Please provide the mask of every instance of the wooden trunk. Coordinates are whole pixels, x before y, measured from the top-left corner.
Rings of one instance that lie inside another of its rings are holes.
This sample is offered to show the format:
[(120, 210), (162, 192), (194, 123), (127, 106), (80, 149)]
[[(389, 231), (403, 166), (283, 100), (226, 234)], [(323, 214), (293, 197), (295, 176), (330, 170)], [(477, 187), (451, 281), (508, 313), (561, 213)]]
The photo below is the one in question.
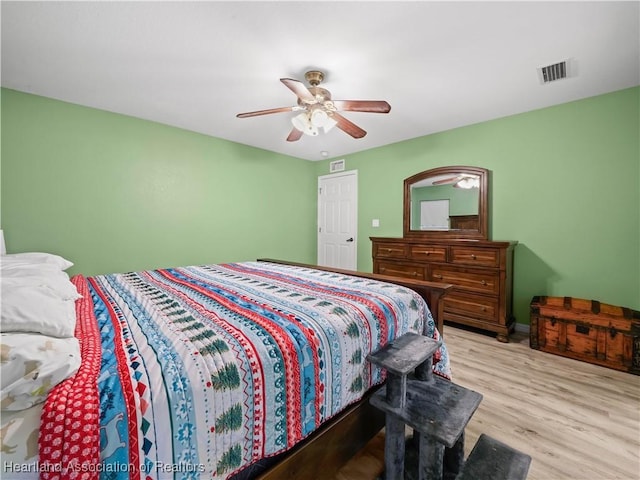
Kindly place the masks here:
[(635, 374), (640, 376), (640, 312), (622, 307), (605, 304), (592, 300), (577, 299), (569, 297), (553, 297), (537, 296), (532, 299), (531, 306), (530, 344), (531, 348)]

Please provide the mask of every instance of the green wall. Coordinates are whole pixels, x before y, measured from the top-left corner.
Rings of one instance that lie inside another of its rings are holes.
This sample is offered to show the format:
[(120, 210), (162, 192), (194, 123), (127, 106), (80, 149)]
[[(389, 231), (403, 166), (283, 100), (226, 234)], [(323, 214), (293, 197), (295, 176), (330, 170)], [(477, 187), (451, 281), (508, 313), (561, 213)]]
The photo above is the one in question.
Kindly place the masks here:
[[(316, 176), (328, 174), (328, 161), (308, 162), (150, 122), (2, 89), (1, 222), (10, 252), (37, 250), (60, 253), (76, 263), (73, 271), (91, 274), (180, 265), (254, 259), (266, 256), (316, 263)], [(530, 298), (535, 295), (572, 296), (640, 309), (640, 87), (435, 134), (346, 156), (347, 169), (358, 169), (359, 207), (358, 269), (372, 270), (370, 236), (402, 236), (403, 179), (426, 169), (450, 165), (470, 165), (488, 168), (492, 173), (490, 181), (491, 239), (519, 241), (515, 256), (514, 300), (517, 322), (528, 323)], [(373, 218), (380, 219), (380, 228), (370, 227)]]
[(316, 202), (314, 195), (316, 182), (312, 163), (142, 120), (3, 89), (1, 98), (2, 108), (1, 222), (9, 252), (46, 251), (61, 254), (75, 263), (72, 273), (93, 274), (215, 262), (250, 260), (263, 256), (314, 263), (316, 248)]
[[(529, 323), (529, 304), (533, 295), (572, 296), (640, 309), (640, 96), (638, 87), (609, 94), (448, 131), (370, 150), (346, 157), (346, 170), (357, 169), (359, 178), (359, 218), (358, 269), (371, 271), (372, 265), (370, 236), (402, 236), (403, 179), (421, 171), (447, 165), (467, 165), (490, 169), (490, 235), (493, 240), (518, 240), (515, 253), (514, 298), (516, 319), (520, 323)], [(316, 164), (316, 175), (328, 174), (328, 160)], [(371, 220), (380, 218), (380, 228), (371, 228)]]

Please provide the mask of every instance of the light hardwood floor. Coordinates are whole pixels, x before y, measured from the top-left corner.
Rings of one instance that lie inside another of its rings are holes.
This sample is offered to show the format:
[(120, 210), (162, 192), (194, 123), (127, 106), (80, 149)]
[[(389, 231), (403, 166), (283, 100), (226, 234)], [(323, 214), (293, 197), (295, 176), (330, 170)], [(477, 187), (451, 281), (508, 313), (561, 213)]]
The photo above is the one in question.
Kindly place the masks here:
[[(467, 427), (465, 449), (467, 455), (482, 432), (532, 456), (528, 480), (640, 480), (640, 377), (626, 373), (530, 349), (528, 337), (522, 334), (513, 335), (509, 344), (499, 343), (491, 336), (455, 328), (447, 325), (444, 338), (450, 354), (454, 382), (481, 393), (484, 398)], [(373, 480), (381, 473), (384, 451), (384, 437), (382, 433), (340, 471), (335, 480)]]

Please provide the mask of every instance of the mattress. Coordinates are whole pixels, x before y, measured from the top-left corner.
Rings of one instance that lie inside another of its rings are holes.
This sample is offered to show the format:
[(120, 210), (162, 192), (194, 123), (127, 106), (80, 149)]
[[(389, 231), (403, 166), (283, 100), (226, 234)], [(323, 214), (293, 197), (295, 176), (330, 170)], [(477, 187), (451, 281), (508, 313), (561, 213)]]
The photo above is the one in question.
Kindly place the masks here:
[[(263, 459), (286, 452), (385, 379), (382, 371), (366, 362), (366, 355), (408, 331), (440, 338), (424, 300), (417, 293), (397, 285), (308, 268), (258, 262), (194, 266), (74, 278), (74, 283), (84, 298), (77, 300), (76, 336), (81, 344), (82, 364), (78, 373), (53, 389), (44, 405), (33, 407), (20, 423), (2, 414), (3, 445), (17, 446), (3, 457), (5, 478), (122, 478), (197, 478), (226, 479)], [(433, 372), (444, 377), (450, 377), (448, 355), (444, 343), (436, 355)], [(16, 445), (29, 445), (23, 435), (39, 430), (39, 454)], [(42, 410), (40, 428), (32, 424)]]

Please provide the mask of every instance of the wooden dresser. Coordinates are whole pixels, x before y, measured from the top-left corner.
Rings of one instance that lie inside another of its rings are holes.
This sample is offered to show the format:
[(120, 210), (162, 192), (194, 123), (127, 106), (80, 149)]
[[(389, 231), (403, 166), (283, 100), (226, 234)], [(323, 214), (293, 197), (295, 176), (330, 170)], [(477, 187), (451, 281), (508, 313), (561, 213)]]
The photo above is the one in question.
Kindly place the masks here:
[(466, 239), (440, 239), (371, 237), (373, 262), (373, 273), (453, 284), (455, 288), (442, 299), (442, 313), (444, 321), (467, 325), (496, 333), (499, 341), (508, 342), (508, 337), (515, 321), (512, 308), (513, 260), (515, 241), (497, 241)]

